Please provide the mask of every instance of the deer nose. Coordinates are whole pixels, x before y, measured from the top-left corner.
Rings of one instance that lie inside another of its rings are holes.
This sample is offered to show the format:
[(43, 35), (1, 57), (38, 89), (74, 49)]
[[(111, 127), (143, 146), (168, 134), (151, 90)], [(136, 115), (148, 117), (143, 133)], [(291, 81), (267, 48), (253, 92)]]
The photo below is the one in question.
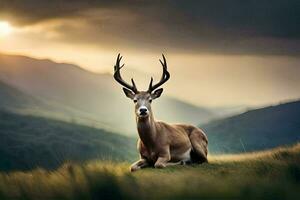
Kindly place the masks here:
[(139, 114), (142, 115), (147, 115), (148, 109), (147, 108), (143, 106), (144, 107), (140, 107), (139, 110)]
[(140, 113), (146, 113), (147, 112), (147, 108), (140, 108)]

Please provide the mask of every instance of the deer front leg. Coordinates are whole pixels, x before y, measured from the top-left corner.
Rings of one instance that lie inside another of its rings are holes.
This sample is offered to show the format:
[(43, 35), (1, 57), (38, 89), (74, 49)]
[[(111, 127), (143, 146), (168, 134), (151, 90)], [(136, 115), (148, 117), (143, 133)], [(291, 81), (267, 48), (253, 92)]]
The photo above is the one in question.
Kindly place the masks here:
[(154, 165), (155, 168), (165, 168), (168, 164), (169, 160), (170, 162), (171, 157), (170, 153), (169, 148), (167, 148), (161, 153), (160, 154), (157, 160)]
[(146, 167), (150, 165), (149, 164), (147, 160), (142, 158), (142, 159), (139, 160), (132, 164), (130, 167), (131, 172), (133, 172)]
[(155, 164), (155, 166), (154, 164), (155, 168), (164, 168), (168, 166), (183, 165), (182, 161), (176, 162), (168, 162), (170, 161), (166, 158), (159, 157), (159, 158)]
[(176, 162), (170, 162), (171, 158), (170, 152), (168, 147), (167, 150), (165, 150), (164, 154), (160, 155), (154, 165), (155, 168), (164, 168), (168, 166), (181, 165), (182, 165), (182, 161)]
[(154, 166), (156, 168), (165, 168), (166, 167), (168, 162), (170, 159), (167, 157), (159, 157), (155, 163)]

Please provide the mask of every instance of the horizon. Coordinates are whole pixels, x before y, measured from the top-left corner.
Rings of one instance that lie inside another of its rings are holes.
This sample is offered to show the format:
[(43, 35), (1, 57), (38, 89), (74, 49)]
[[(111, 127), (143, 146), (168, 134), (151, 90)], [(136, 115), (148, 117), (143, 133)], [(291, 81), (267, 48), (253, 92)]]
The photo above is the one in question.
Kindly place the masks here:
[[(36, 3), (36, 0), (31, 0), (30, 4), (19, 2), (13, 5), (5, 1), (0, 9), (0, 51), (10, 54), (22, 55), (37, 58), (44, 58), (59, 62), (75, 64), (87, 70), (98, 73), (111, 73), (117, 54), (121, 53), (126, 66), (123, 71), (127, 78), (135, 78), (135, 74), (126, 74), (126, 69), (135, 71), (140, 74), (146, 74), (144, 78), (137, 76), (138, 81), (141, 88), (146, 87), (151, 77), (160, 78), (161, 68), (158, 60), (163, 52), (166, 56), (172, 79), (167, 83), (165, 93), (169, 95), (196, 105), (211, 107), (244, 105), (249, 106), (262, 106), (292, 99), (300, 98), (300, 67), (300, 30), (297, 22), (299, 9), (297, 2), (290, 0), (284, 2), (276, 1), (270, 5), (267, 0), (256, 3), (251, 2), (242, 3), (238, 1), (226, 2), (215, 2), (219, 7), (209, 1), (191, 1), (188, 5), (180, 1), (168, 2), (153, 1), (146, 3), (133, 0), (105, 2), (89, 1), (85, 2), (77, 0), (71, 4), (65, 1), (44, 2), (44, 4)], [(41, 12), (27, 12), (30, 8)]]
[(220, 0), (113, 0), (109, 1), (99, 0), (1, 0), (0, 6), (0, 199), (158, 199), (300, 199), (300, 80), (300, 0)]
[[(296, 101), (300, 99), (300, 94), (293, 97), (282, 98), (276, 99), (278, 100), (273, 101), (258, 103), (250, 104), (252, 103), (245, 104), (247, 103), (241, 103), (235, 104), (237, 103), (221, 104), (210, 104), (200, 103), (196, 101), (191, 100), (188, 98), (184, 98), (173, 93), (168, 91), (168, 89), (165, 89), (164, 93), (171, 97), (198, 107), (205, 107), (213, 109), (222, 108), (231, 108), (240, 107), (245, 111), (253, 109), (261, 108), (274, 105)], [(20, 54), (10, 52), (0, 51), (0, 54), (10, 56), (18, 56), (31, 59), (43, 61), (49, 61), (57, 64), (61, 64), (72, 65), (72, 67), (76, 67), (87, 72), (100, 75), (108, 75), (112, 76), (112, 67), (110, 67), (110, 70), (102, 72), (100, 71), (95, 71), (85, 67), (75, 62), (70, 62), (67, 60), (61, 60), (49, 57), (39, 56), (33, 56), (25, 54), (19, 53)], [(159, 78), (160, 74), (152, 71), (148, 72), (143, 71), (138, 68), (131, 67), (126, 66), (125, 70), (122, 72), (125, 78), (129, 80), (131, 77), (135, 77), (136, 81), (141, 88), (146, 88), (151, 76), (157, 79)], [(134, 76), (133, 72), (137, 72), (137, 77)], [(159, 65), (157, 64), (157, 65), (159, 69)]]

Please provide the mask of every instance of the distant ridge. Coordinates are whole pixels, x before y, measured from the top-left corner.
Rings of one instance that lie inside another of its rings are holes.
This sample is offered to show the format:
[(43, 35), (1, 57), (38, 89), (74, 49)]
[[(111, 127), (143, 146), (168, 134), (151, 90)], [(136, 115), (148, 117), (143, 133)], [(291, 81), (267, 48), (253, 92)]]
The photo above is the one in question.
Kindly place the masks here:
[(202, 126), (201, 126), (207, 134), (209, 139), (209, 147), (210, 153), (237, 153), (247, 151), (253, 151), (271, 148), (282, 145), (292, 144), (300, 141), (300, 101), (293, 101), (295, 102), (290, 102), (258, 109), (251, 110), (241, 114), (231, 117), (214, 121)]
[[(42, 100), (45, 102), (50, 102), (59, 108), (69, 108), (67, 109), (62, 109), (65, 115), (70, 116), (79, 121), (82, 116), (106, 125), (107, 127), (126, 135), (136, 135), (136, 130), (133, 112), (133, 104), (124, 95), (119, 85), (113, 79), (111, 75), (105, 74), (96, 74), (85, 70), (76, 65), (61, 63), (56, 63), (46, 59), (34, 59), (29, 57), (8, 55), (0, 54), (0, 80), (26, 94)], [(217, 116), (208, 109), (195, 106), (177, 99), (168, 97), (163, 95), (159, 100), (154, 102), (155, 116), (159, 119), (170, 122), (184, 122), (196, 125), (200, 122), (205, 123)]]

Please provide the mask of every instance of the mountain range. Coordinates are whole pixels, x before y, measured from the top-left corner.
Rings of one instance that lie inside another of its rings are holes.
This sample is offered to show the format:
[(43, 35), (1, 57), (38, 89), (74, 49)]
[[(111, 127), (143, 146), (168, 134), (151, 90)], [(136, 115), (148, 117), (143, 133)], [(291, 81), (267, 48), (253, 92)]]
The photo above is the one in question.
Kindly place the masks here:
[[(50, 60), (41, 60), (23, 56), (8, 55), (0, 54), (0, 81), (16, 89), (29, 96), (39, 99), (41, 103), (38, 110), (35, 114), (42, 114), (48, 117), (57, 117), (69, 121), (74, 121), (88, 125), (96, 126), (121, 133), (127, 135), (135, 135), (136, 130), (134, 116), (133, 112), (134, 106), (130, 100), (125, 97), (121, 88), (113, 79), (112, 74), (98, 74), (87, 71), (75, 65), (62, 63), (56, 63)], [(153, 103), (155, 116), (159, 119), (170, 122), (181, 122), (190, 123), (196, 125), (199, 123), (203, 124), (217, 117), (213, 111), (190, 104), (174, 98), (163, 95), (162, 97)], [(32, 112), (29, 108), (27, 112)]]
[[(36, 167), (42, 167), (52, 169), (67, 161), (77, 161), (81, 162), (93, 159), (126, 160), (132, 160), (137, 157), (135, 147), (136, 135), (132, 102), (124, 96), (120, 87), (113, 79), (110, 74), (97, 74), (86, 71), (74, 65), (57, 63), (49, 60), (39, 60), (22, 56), (0, 55), (0, 166), (0, 170), (30, 169)], [(205, 108), (198, 107), (168, 96), (163, 96), (153, 104), (154, 113), (159, 118), (171, 122), (184, 122), (199, 125), (207, 134), (209, 141), (209, 153), (214, 154), (250, 152), (298, 142), (300, 138), (300, 101), (289, 102), (258, 109), (254, 109), (230, 117), (215, 119), (223, 116), (218, 112)], [(242, 110), (240, 106), (235, 109)], [(228, 114), (227, 109), (223, 111)]]
[(209, 147), (210, 153), (216, 154), (225, 153), (236, 153), (267, 149), (282, 145), (294, 144), (300, 140), (300, 100), (262, 108), (250, 110), (244, 113), (230, 117), (213, 121), (200, 127), (207, 133), (209, 140)]
[[(63, 116), (62, 111), (71, 113), (75, 111), (63, 107), (62, 105), (46, 102), (38, 98), (28, 95), (17, 89), (0, 81), (0, 167), (0, 171), (23, 170), (29, 170), (33, 168), (40, 167), (50, 169), (55, 169), (67, 161), (78, 162), (82, 162), (95, 159), (104, 160), (132, 160), (137, 156), (135, 152), (136, 141), (134, 138), (121, 135), (103, 129), (86, 126), (79, 124), (75, 121), (68, 122), (59, 117)], [(62, 120), (56, 120), (53, 118), (59, 118)]]

